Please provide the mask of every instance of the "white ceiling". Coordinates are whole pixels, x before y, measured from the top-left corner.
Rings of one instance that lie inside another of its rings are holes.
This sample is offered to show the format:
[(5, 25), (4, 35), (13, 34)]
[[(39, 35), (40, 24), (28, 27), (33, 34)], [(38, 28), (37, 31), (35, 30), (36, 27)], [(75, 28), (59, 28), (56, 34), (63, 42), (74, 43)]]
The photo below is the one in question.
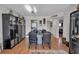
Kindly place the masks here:
[[(31, 6), (35, 6), (37, 9), (37, 14), (35, 15), (40, 16), (47, 16), (55, 14), (53, 13), (65, 12), (67, 9), (68, 8), (72, 6), (71, 4), (31, 4)], [(17, 12), (22, 15), (26, 16), (30, 16), (34, 15), (30, 13), (25, 9), (24, 4), (4, 4), (0, 5), (1, 6), (2, 6), (6, 8), (14, 10), (16, 12)]]

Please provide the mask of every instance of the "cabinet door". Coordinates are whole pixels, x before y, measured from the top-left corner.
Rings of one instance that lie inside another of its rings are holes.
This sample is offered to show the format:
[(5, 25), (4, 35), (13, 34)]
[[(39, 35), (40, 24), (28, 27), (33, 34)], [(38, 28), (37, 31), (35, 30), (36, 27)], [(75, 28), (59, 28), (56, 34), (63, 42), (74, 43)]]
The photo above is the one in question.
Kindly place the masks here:
[(4, 41), (10, 38), (10, 34), (9, 27), (9, 15), (7, 15), (3, 14), (2, 17), (3, 30), (3, 39)]
[(73, 35), (77, 34), (75, 35), (79, 34), (79, 11), (77, 11), (72, 13), (71, 12), (71, 16), (70, 19), (71, 17), (70, 25), (71, 23), (70, 30), (71, 33), (69, 34)]

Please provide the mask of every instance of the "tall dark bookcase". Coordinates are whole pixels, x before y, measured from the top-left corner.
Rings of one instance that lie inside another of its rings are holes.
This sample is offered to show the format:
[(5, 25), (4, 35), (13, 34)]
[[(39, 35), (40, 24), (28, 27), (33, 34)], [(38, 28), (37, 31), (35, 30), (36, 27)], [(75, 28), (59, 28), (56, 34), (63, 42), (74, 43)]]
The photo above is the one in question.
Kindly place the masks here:
[[(24, 39), (21, 39), (25, 37), (25, 19), (23, 17), (22, 19), (13, 15), (9, 14), (2, 14), (2, 19), (3, 33), (3, 47), (4, 49), (8, 49), (12, 48), (22, 41)], [(20, 20), (22, 21), (19, 21)]]
[(72, 53), (77, 54), (78, 53), (79, 55), (79, 11), (75, 11), (71, 13), (70, 16), (70, 35), (69, 48), (69, 52)]

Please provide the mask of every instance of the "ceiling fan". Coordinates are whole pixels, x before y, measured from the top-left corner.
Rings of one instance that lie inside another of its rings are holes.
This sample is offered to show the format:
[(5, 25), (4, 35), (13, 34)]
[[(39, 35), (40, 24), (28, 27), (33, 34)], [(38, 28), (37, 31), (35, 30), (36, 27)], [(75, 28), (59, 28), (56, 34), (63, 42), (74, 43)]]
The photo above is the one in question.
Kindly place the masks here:
[(34, 14), (38, 13), (37, 12), (37, 10), (35, 6), (25, 5), (26, 10), (31, 13)]

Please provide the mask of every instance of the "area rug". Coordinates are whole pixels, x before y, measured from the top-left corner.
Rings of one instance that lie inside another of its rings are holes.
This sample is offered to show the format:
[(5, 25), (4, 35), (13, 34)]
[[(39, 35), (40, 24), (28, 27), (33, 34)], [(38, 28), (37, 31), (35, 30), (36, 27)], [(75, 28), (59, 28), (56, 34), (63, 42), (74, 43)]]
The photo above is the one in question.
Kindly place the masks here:
[(29, 54), (68, 54), (66, 51), (62, 50), (29, 50)]

